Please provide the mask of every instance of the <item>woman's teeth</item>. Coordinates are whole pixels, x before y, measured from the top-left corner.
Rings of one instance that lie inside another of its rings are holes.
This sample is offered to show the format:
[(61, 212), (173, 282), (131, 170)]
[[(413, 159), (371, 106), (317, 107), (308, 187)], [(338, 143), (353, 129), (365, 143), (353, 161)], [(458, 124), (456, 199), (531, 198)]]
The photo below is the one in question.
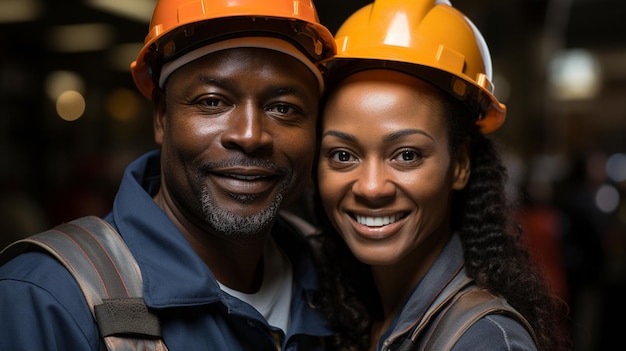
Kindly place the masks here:
[(402, 215), (398, 214), (397, 215), (377, 217), (372, 217), (355, 215), (356, 220), (359, 224), (371, 227), (379, 227), (391, 224), (402, 218)]

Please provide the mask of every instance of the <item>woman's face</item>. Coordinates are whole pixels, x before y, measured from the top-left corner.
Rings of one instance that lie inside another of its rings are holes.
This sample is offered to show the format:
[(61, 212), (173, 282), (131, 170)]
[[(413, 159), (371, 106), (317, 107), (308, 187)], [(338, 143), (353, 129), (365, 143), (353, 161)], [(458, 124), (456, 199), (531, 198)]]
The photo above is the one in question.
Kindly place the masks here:
[(318, 173), (320, 195), (328, 217), (358, 259), (369, 265), (389, 265), (404, 261), (413, 262), (437, 255), (450, 236), (449, 215), (452, 189), (463, 189), (469, 176), (469, 162), (467, 150), (463, 146), (457, 156), (450, 156), (446, 122), (432, 87), (412, 76), (389, 70), (371, 70), (358, 73), (345, 80), (332, 94), (324, 110), (321, 128), (321, 144)]

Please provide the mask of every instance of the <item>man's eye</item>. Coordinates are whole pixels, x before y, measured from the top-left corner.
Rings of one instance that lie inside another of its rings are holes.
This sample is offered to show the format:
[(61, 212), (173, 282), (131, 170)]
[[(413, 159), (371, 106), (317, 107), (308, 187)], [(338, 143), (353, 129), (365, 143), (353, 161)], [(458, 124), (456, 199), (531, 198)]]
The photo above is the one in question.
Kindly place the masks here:
[(220, 106), (222, 103), (222, 101), (218, 99), (210, 98), (212, 99), (204, 99), (203, 102), (206, 106), (215, 107)]
[(287, 104), (277, 104), (267, 108), (268, 113), (269, 112), (275, 112), (281, 114), (287, 115), (297, 113), (298, 111), (294, 106)]
[(286, 114), (290, 112), (290, 106), (286, 105), (278, 105), (275, 107), (278, 112)]

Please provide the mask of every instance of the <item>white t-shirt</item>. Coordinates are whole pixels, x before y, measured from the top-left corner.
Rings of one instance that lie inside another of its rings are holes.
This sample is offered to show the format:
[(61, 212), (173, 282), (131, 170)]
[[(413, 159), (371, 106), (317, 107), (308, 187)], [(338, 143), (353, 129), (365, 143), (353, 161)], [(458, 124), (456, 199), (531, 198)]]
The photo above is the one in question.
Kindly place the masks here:
[(279, 248), (271, 237), (270, 237), (264, 251), (264, 274), (262, 283), (258, 292), (251, 294), (244, 293), (229, 288), (218, 282), (222, 290), (231, 295), (238, 298), (254, 307), (259, 313), (265, 317), (269, 325), (280, 328), (286, 334), (289, 324), (290, 308), (292, 296), (293, 276), (291, 262), (283, 251)]

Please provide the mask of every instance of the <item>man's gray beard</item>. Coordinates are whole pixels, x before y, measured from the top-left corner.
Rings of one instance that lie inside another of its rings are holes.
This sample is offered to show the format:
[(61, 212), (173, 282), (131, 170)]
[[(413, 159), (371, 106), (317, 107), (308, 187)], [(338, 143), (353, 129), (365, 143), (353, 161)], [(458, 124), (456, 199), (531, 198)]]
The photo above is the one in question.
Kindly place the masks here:
[[(204, 215), (207, 222), (217, 231), (224, 234), (244, 237), (253, 235), (268, 227), (276, 217), (281, 207), (284, 196), (283, 193), (286, 189), (282, 188), (273, 201), (267, 208), (255, 214), (245, 216), (222, 209), (215, 204), (209, 194), (206, 188), (202, 188), (201, 198), (200, 198)], [(247, 198), (241, 197), (239, 200), (245, 203)]]

